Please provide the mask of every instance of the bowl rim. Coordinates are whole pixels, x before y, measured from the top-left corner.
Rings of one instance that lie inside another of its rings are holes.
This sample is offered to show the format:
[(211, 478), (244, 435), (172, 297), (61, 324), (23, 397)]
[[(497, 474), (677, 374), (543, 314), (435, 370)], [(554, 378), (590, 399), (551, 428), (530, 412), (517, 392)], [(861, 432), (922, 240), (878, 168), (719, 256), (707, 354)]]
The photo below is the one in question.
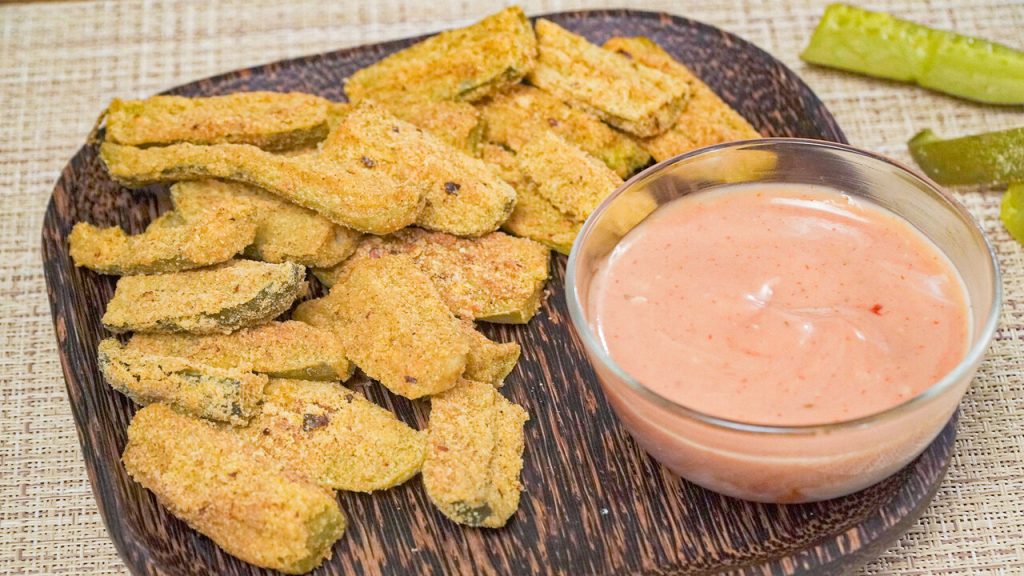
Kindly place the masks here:
[[(565, 294), (573, 328), (582, 341), (591, 363), (599, 362), (641, 397), (678, 416), (692, 419), (711, 426), (739, 432), (775, 435), (806, 435), (828, 433), (846, 429), (867, 427), (879, 421), (891, 419), (927, 403), (955, 385), (980, 362), (993, 338), (998, 325), (1002, 307), (1002, 278), (998, 259), (991, 243), (977, 221), (961, 203), (928, 177), (900, 162), (880, 154), (841, 143), (803, 138), (780, 137), (732, 141), (696, 149), (662, 161), (633, 176), (603, 200), (587, 219), (573, 243), (566, 268)], [(597, 219), (617, 198), (643, 180), (682, 161), (699, 156), (719, 153), (723, 150), (769, 144), (773, 145), (828, 148), (864, 157), (883, 163), (928, 187), (948, 204), (986, 248), (991, 266), (992, 304), (983, 326), (958, 364), (939, 380), (911, 398), (881, 411), (850, 419), (825, 423), (794, 425), (774, 425), (753, 423), (709, 414), (669, 399), (647, 387), (629, 374), (611, 357), (600, 343), (584, 316), (577, 291), (578, 285), (576, 274), (578, 249), (590, 236)]]

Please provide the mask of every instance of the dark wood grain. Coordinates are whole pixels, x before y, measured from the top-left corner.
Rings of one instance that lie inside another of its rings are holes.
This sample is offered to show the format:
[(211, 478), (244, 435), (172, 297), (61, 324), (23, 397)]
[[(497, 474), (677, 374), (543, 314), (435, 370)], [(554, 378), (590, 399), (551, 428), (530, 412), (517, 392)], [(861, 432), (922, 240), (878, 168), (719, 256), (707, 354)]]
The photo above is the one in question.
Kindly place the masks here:
[[(615, 421), (569, 324), (563, 290), (564, 257), (554, 260), (550, 295), (540, 315), (526, 327), (488, 326), (490, 336), (523, 344), (523, 356), (503, 391), (530, 411), (522, 505), (507, 527), (499, 530), (468, 529), (448, 522), (428, 503), (418, 479), (376, 496), (343, 493), (339, 498), (350, 519), (350, 529), (334, 549), (334, 557), (315, 574), (535, 574), (843, 574), (879, 552), (917, 516), (935, 492), (949, 462), (956, 422), (950, 423), (932, 446), (904, 471), (878, 485), (850, 497), (817, 504), (782, 506), (752, 504), (723, 497), (679, 480), (643, 453)], [(67, 388), (94, 493), (111, 537), (128, 567), (136, 574), (267, 574), (227, 555), (171, 515), (126, 475), (119, 459), (134, 406), (103, 383), (96, 367), (96, 345), (103, 336), (100, 319), (115, 280), (72, 267), (65, 240), (74, 222), (82, 220), (139, 231), (166, 206), (166, 192), (161, 186), (134, 193), (113, 184), (102, 168), (94, 145), (86, 145), (74, 156), (57, 183), (44, 221), (43, 246), (47, 283)], [(547, 17), (600, 43), (613, 35), (646, 35), (690, 66), (766, 135), (846, 140), (821, 102), (794, 74), (764, 52), (736, 37), (706, 25), (669, 15), (626, 11), (560, 13)], [(342, 80), (355, 70), (415, 41), (410, 39), (301, 58), (234, 72), (182, 86), (171, 92), (189, 95), (214, 95), (240, 90), (298, 90), (342, 100)], [(389, 396), (370, 382), (359, 384), (373, 400), (396, 411), (405, 421), (422, 426), (426, 405)]]

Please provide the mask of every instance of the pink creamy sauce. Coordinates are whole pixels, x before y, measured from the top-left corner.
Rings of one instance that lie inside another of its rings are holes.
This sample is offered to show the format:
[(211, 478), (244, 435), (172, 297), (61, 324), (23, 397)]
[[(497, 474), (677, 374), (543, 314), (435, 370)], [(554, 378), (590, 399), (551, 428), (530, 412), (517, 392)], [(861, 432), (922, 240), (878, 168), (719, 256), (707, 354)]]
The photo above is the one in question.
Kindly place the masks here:
[(898, 216), (866, 200), (828, 188), (799, 185), (742, 185), (686, 196), (662, 207), (626, 236), (600, 268), (589, 291), (592, 324), (608, 353), (625, 371), (664, 398), (708, 414), (749, 423), (795, 425), (830, 423), (867, 415), (901, 404), (938, 381), (962, 360), (968, 344), (970, 315), (962, 281), (949, 260), (920, 232)]

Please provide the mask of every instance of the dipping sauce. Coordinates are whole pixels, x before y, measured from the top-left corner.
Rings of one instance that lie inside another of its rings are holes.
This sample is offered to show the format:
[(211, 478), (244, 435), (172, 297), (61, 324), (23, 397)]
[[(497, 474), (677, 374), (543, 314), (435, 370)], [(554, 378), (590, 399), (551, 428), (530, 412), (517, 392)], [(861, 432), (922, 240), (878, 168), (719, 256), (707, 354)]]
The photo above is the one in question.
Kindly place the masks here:
[(865, 416), (903, 403), (938, 381), (960, 362), (968, 348), (970, 314), (962, 281), (945, 255), (910, 223), (869, 201), (828, 188), (805, 185), (746, 184), (692, 194), (664, 205), (628, 234), (598, 269), (589, 293), (590, 322), (607, 352), (624, 370), (653, 391), (674, 402), (711, 415), (749, 423), (776, 425), (826, 424)]

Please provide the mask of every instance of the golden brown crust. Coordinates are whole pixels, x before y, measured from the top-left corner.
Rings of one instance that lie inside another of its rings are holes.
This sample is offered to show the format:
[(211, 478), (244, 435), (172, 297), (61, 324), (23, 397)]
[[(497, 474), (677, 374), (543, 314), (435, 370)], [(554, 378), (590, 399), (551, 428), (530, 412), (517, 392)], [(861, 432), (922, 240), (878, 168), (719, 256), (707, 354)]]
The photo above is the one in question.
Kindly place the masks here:
[(322, 485), (340, 490), (367, 492), (386, 489), (401, 484), (419, 472), (425, 455), (425, 436), (399, 420), (391, 413), (366, 399), (363, 395), (332, 382), (314, 382), (274, 379), (266, 388), (263, 409), (247, 431), (248, 437), (257, 447), (288, 468), (305, 475)]
[(384, 106), (397, 117), (435, 136), (447, 144), (471, 156), (476, 156), (484, 128), (479, 111), (471, 104), (459, 101), (427, 101), (393, 102), (385, 100), (377, 102)]
[(428, 450), (422, 473), (424, 486), (431, 500), (445, 516), (457, 523), (473, 526), (496, 528), (503, 526), (518, 507), (521, 489), (519, 476), (523, 463), (524, 436), (523, 428), (529, 417), (523, 408), (506, 400), (489, 384), (463, 380), (455, 388), (431, 398), (431, 411), (428, 429)]
[(252, 564), (292, 574), (307, 573), (331, 556), (331, 546), (343, 535), (346, 522), (333, 493), (293, 473), (280, 469), (277, 463), (253, 449), (236, 430), (180, 414), (163, 404), (155, 404), (137, 411), (128, 429), (128, 442), (122, 458), (125, 468), (135, 481), (151, 491), (171, 513), (211, 539), (228, 553)]
[(131, 331), (146, 332), (186, 332), (198, 334), (229, 333), (240, 328), (265, 323), (286, 311), (305, 288), (305, 268), (291, 263), (273, 264), (243, 260), (233, 260), (213, 267), (176, 273), (121, 277), (102, 320), (105, 327), (115, 333)]
[(488, 383), (500, 388), (504, 383), (504, 379), (514, 368), (521, 354), (521, 348), (517, 342), (494, 342), (475, 329), (471, 322), (463, 321), (463, 328), (468, 337), (469, 345), (466, 368), (462, 378)]
[(643, 140), (642, 144), (659, 162), (691, 150), (724, 142), (762, 137), (759, 133), (740, 115), (719, 98), (715, 92), (692, 73), (687, 67), (675, 60), (651, 40), (643, 37), (614, 37), (604, 44), (605, 48), (624, 55), (646, 66), (660, 70), (689, 86), (691, 95), (685, 111), (677, 120), (670, 129), (659, 135)]
[(191, 98), (179, 96), (156, 96), (141, 100), (114, 100), (106, 112), (106, 140), (118, 144), (143, 147), (187, 142), (195, 144), (212, 144), (223, 143), (250, 144), (267, 150), (278, 151), (305, 147), (323, 140), (327, 134), (327, 100), (304, 93), (239, 92), (222, 96)]
[(651, 137), (667, 130), (685, 108), (688, 94), (687, 86), (661, 71), (636, 63), (619, 54), (591, 44), (584, 38), (570, 32), (548, 20), (538, 19), (535, 26), (538, 43), (538, 61), (528, 76), (530, 83), (547, 91), (559, 98), (590, 111), (612, 126), (639, 137)]

